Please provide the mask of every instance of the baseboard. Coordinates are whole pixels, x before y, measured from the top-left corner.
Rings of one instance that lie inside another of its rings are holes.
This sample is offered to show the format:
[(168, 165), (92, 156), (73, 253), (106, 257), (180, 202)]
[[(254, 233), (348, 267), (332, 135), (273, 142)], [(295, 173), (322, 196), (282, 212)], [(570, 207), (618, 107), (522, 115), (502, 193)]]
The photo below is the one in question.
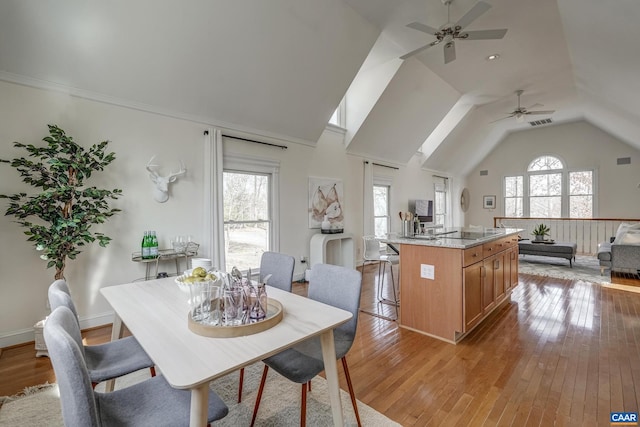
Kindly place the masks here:
[[(32, 342), (35, 340), (34, 332), (33, 328), (27, 328), (8, 332), (0, 335), (0, 349)], [(80, 325), (81, 329), (86, 329), (113, 323), (114, 312), (105, 312), (98, 315), (80, 319)]]

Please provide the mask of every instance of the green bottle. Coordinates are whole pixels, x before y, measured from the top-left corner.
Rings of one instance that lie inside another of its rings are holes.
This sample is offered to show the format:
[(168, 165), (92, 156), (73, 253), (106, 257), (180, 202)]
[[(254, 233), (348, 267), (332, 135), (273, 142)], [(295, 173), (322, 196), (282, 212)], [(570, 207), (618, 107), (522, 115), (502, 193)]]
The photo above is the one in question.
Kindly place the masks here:
[(158, 242), (155, 231), (151, 231), (151, 242), (149, 250), (150, 251), (149, 256), (150, 254), (150, 258), (154, 259), (158, 257)]
[(150, 236), (149, 232), (145, 231), (144, 234), (141, 247), (141, 253), (142, 259), (149, 259), (150, 257), (150, 244), (149, 246), (150, 240)]

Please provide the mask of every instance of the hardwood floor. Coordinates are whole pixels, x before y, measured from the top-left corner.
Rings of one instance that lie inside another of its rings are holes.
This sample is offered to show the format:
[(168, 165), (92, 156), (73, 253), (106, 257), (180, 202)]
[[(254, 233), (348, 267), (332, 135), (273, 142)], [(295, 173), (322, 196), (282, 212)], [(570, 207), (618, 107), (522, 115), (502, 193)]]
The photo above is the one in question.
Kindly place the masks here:
[[(347, 358), (357, 398), (405, 426), (483, 426), (598, 426), (609, 425), (610, 411), (638, 411), (640, 395), (640, 294), (605, 288), (588, 283), (522, 274), (510, 302), (499, 309), (458, 345), (449, 344), (398, 327), (397, 323), (364, 313), (360, 313), (357, 338)], [(54, 380), (49, 359), (34, 357), (33, 344), (5, 349), (0, 356), (0, 395), (14, 394), (27, 386)], [(374, 282), (376, 266), (365, 268), (361, 306), (376, 308)], [(110, 326), (85, 332), (88, 343), (97, 343), (110, 339)], [(295, 293), (306, 294), (306, 285), (295, 283)], [(393, 316), (393, 306), (381, 305), (381, 312)], [(347, 389), (341, 372), (341, 387)]]

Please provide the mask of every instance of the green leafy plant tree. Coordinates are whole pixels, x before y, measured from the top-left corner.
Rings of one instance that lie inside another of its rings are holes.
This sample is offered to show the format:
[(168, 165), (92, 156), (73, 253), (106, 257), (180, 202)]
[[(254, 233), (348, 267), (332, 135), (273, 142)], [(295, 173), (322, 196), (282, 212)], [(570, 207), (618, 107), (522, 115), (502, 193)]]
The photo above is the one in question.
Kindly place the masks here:
[(532, 232), (532, 234), (537, 237), (535, 238), (538, 240), (544, 240), (545, 236), (549, 235), (551, 229), (544, 224), (542, 222), (541, 224), (537, 225)]
[(56, 267), (55, 279), (63, 279), (67, 259), (75, 259), (82, 247), (97, 240), (100, 246), (104, 247), (112, 240), (102, 233), (91, 231), (92, 226), (102, 223), (121, 210), (109, 206), (109, 201), (117, 199), (123, 192), (119, 189), (109, 190), (86, 186), (85, 182), (97, 171), (101, 171), (115, 159), (115, 153), (105, 153), (108, 141), (104, 141), (93, 145), (87, 150), (78, 144), (56, 125), (49, 125), (49, 136), (42, 139), (47, 145), (42, 147), (14, 142), (15, 147), (26, 150), (27, 156), (10, 160), (0, 159), (1, 163), (8, 163), (18, 171), (23, 181), (41, 190), (35, 194), (20, 193), (0, 196), (10, 200), (5, 215), (16, 217), (16, 222), (26, 229), (27, 241), (32, 242), (36, 249), (43, 252), (40, 257), (47, 261), (47, 268)]

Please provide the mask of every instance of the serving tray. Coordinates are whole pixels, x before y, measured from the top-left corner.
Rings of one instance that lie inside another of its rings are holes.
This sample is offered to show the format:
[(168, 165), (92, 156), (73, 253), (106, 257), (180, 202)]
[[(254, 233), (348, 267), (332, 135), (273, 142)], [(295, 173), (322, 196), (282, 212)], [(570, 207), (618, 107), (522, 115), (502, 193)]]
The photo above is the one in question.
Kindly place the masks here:
[(264, 331), (278, 324), (282, 319), (284, 315), (284, 310), (282, 304), (273, 298), (269, 298), (267, 302), (267, 315), (265, 319), (246, 324), (225, 326), (221, 325), (211, 325), (198, 322), (193, 320), (190, 313), (188, 313), (188, 326), (191, 331), (202, 336), (218, 338), (227, 338), (251, 335), (257, 333)]
[(555, 240), (551, 240), (553, 239), (549, 240), (545, 240), (539, 241), (531, 240), (531, 243), (542, 244), (551, 244), (555, 243)]

